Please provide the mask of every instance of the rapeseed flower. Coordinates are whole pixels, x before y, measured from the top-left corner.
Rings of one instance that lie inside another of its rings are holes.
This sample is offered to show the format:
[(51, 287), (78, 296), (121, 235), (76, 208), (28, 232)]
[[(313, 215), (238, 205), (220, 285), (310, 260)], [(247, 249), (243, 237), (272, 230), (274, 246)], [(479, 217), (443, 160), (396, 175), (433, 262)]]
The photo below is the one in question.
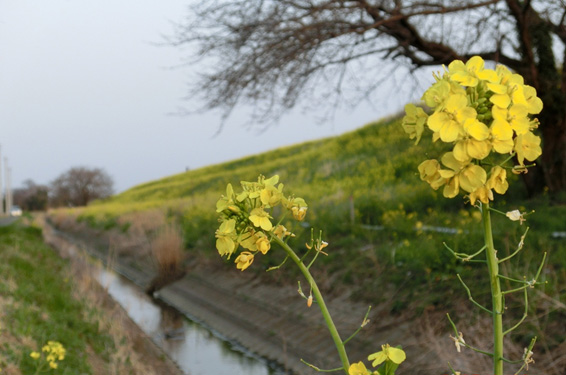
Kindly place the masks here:
[(216, 247), (218, 251), (221, 256), (227, 255), (229, 257), (236, 250), (237, 246), (236, 236), (235, 229), (236, 222), (234, 219), (230, 219), (223, 222), (222, 223), (219, 228), (216, 232)]
[(256, 247), (258, 251), (265, 255), (270, 249), (270, 241), (267, 237), (263, 232), (258, 232), (257, 234)]
[(484, 69), (484, 60), (478, 56), (474, 56), (468, 60), (465, 64), (461, 61), (457, 60), (453, 61), (448, 67), (451, 80), (459, 83), (464, 86), (475, 87), (483, 80), (493, 83), (498, 82), (499, 78), (496, 73), (497, 72), (488, 69)]
[(292, 211), (293, 216), (296, 220), (301, 221), (303, 220), (306, 214), (308, 208), (306, 207), (292, 207), (291, 211)]
[(242, 190), (236, 193), (231, 184), (227, 185), (225, 194), (216, 202), (216, 210), (219, 214), (220, 227), (215, 231), (216, 247), (220, 255), (230, 258), (232, 254), (237, 253), (240, 246), (245, 250), (237, 256), (235, 261), (237, 268), (243, 270), (249, 267), (258, 253), (265, 254), (271, 249), (271, 241), (275, 235), (280, 238), (294, 235), (282, 225), (275, 225), (271, 222), (273, 209), (279, 205), (288, 210), (292, 216), (298, 220), (303, 220), (307, 210), (307, 203), (301, 197), (284, 197), (283, 192), (283, 184), (279, 183), (279, 176), (276, 175), (270, 178), (259, 175), (257, 182), (241, 181), (240, 183)]
[(269, 214), (268, 213), (264, 211), (264, 209), (260, 207), (261, 208), (256, 208), (251, 211), (250, 213), (249, 220), (252, 222), (255, 227), (260, 227), (264, 230), (269, 231), (271, 230), (273, 226), (270, 220)]
[(378, 352), (372, 354), (368, 356), (368, 360), (373, 361), (372, 366), (376, 367), (387, 360), (388, 360), (396, 364), (400, 364), (406, 359), (406, 355), (404, 351), (400, 348), (392, 347), (391, 348), (389, 344), (381, 345), (382, 350)]
[(487, 182), (487, 188), (495, 190), (498, 194), (505, 194), (509, 186), (507, 179), (507, 173), (505, 169), (499, 166), (496, 166), (491, 169), (490, 174), (489, 180)]
[(420, 140), (425, 129), (425, 125), (427, 121), (428, 116), (422, 108), (418, 107), (413, 104), (407, 104), (405, 107), (405, 112), (408, 114), (403, 119), (402, 125), (405, 131), (405, 132), (409, 134), (410, 139), (416, 139), (415, 144), (418, 144)]
[(254, 260), (254, 256), (251, 252), (247, 251), (243, 251), (245, 252), (241, 252), (239, 256), (235, 259), (236, 267), (242, 271), (246, 269), (252, 264)]
[[(475, 56), (465, 63), (461, 61), (453, 61), (445, 71), (434, 75), (436, 81), (423, 95), (422, 99), (432, 112), (428, 115), (418, 107), (412, 104), (405, 106), (406, 115), (403, 119), (402, 126), (412, 139), (420, 140), (427, 128), (432, 132), (432, 140), (450, 144), (453, 148), (438, 160), (427, 159), (418, 166), (421, 179), (427, 182), (435, 190), (443, 186), (443, 196), (450, 198), (456, 197), (462, 190), (473, 204), (478, 200), (486, 203), (493, 199), (493, 191), (503, 195), (508, 189), (505, 167), (516, 173), (526, 173), (525, 160), (533, 162), (541, 155), (540, 138), (532, 133), (538, 126), (538, 120), (531, 118), (542, 110), (542, 101), (537, 96), (534, 88), (524, 83), (524, 79), (500, 64), (494, 69), (485, 69), (485, 63), (481, 57)], [(504, 166), (514, 155), (519, 166)]]
[(364, 363), (360, 361), (361, 362), (351, 364), (349, 368), (348, 373), (350, 375), (367, 375), (372, 373), (366, 368), (366, 367)]
[(520, 165), (524, 167), (524, 160), (533, 161), (541, 155), (542, 151), (540, 146), (541, 138), (529, 132), (523, 135), (518, 135), (515, 139), (515, 151)]
[(441, 186), (445, 184), (447, 179), (441, 176), (439, 172), (441, 168), (440, 163), (436, 160), (432, 159), (430, 160), (426, 160), (419, 165), (418, 168), (420, 175), (421, 180), (428, 182), (435, 191)]

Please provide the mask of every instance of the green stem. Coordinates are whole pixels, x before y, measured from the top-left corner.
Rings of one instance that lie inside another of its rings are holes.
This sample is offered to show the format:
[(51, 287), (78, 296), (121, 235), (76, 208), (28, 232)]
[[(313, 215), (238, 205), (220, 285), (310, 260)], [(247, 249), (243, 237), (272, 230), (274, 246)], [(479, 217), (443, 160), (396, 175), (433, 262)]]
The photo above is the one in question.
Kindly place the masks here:
[(484, 230), (484, 234), (486, 249), (486, 258), (489, 272), (492, 300), (493, 333), (494, 337), (493, 361), (494, 367), (494, 375), (503, 375), (503, 325), (502, 321), (503, 307), (503, 296), (501, 291), (497, 253), (494, 247), (490, 213), (489, 202), (482, 207), (482, 218)]
[(320, 291), (314, 279), (308, 269), (296, 254), (286, 243), (276, 236), (272, 236), (273, 240), (279, 244), (286, 252), (289, 257), (295, 262), (311, 286), (313, 294), (319, 306), (326, 324), (333, 339), (343, 366), (344, 372), (348, 374), (350, 365), (343, 341), (340, 336), (334, 323)]

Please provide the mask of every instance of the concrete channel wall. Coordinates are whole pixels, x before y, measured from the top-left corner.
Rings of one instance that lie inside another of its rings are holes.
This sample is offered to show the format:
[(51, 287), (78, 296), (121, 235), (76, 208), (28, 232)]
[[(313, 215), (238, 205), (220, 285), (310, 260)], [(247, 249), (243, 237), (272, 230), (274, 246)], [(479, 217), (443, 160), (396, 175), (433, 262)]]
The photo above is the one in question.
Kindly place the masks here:
[[(268, 285), (250, 273), (235, 270), (228, 271), (200, 264), (189, 269), (183, 278), (157, 291), (154, 297), (173, 307), (191, 319), (209, 328), (218, 335), (271, 361), (275, 362), (290, 374), (303, 375), (321, 374), (303, 363), (301, 359), (322, 369), (336, 368), (341, 366), (334, 344), (325, 326), (318, 306), (314, 304), (309, 308), (297, 291), (297, 287)], [(416, 352), (443, 367), (432, 347), (423, 351), (414, 340), (418, 336), (423, 336), (419, 322), (390, 316), (386, 307), (374, 306), (370, 315), (372, 323), (346, 345), (351, 362), (363, 360), (367, 363), (367, 355), (380, 350), (382, 344), (389, 343), (393, 345), (402, 344), (409, 355)], [(141, 288), (146, 289), (156, 274), (150, 260), (129, 255), (122, 256), (109, 252), (108, 242), (101, 238), (86, 237), (82, 234), (72, 234), (55, 231), (56, 235), (73, 242), (117, 272), (129, 279)], [(350, 301), (346, 295), (326, 301), (343, 340), (350, 336), (360, 325), (369, 306)], [(399, 371), (399, 375), (412, 372)]]

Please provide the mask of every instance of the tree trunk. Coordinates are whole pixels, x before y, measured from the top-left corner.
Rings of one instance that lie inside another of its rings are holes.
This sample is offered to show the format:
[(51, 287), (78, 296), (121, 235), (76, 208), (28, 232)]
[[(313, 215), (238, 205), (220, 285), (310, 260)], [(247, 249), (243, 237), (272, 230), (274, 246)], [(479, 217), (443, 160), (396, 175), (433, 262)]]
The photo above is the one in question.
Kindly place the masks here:
[(552, 45), (552, 35), (549, 26), (545, 23), (532, 10), (525, 13), (524, 26), (528, 32), (523, 34), (524, 61), (527, 68), (523, 73), (527, 83), (535, 87), (544, 105), (543, 111), (537, 116), (540, 121), (539, 133), (542, 138), (542, 156), (538, 159), (536, 168), (531, 169), (524, 179), (529, 197), (538, 194), (546, 190), (556, 199), (560, 199), (559, 193), (566, 193), (566, 92), (564, 72), (557, 67), (554, 51)]

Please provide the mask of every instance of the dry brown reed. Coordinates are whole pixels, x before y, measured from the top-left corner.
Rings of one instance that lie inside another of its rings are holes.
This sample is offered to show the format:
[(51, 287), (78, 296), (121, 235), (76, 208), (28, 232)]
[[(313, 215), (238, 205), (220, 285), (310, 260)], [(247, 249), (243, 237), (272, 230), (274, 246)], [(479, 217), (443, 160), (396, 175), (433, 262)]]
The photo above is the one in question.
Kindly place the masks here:
[(183, 242), (183, 238), (179, 229), (175, 226), (171, 224), (167, 224), (158, 232), (151, 245), (153, 258), (157, 267), (159, 275), (166, 276), (173, 274), (177, 274), (180, 272), (184, 258)]

